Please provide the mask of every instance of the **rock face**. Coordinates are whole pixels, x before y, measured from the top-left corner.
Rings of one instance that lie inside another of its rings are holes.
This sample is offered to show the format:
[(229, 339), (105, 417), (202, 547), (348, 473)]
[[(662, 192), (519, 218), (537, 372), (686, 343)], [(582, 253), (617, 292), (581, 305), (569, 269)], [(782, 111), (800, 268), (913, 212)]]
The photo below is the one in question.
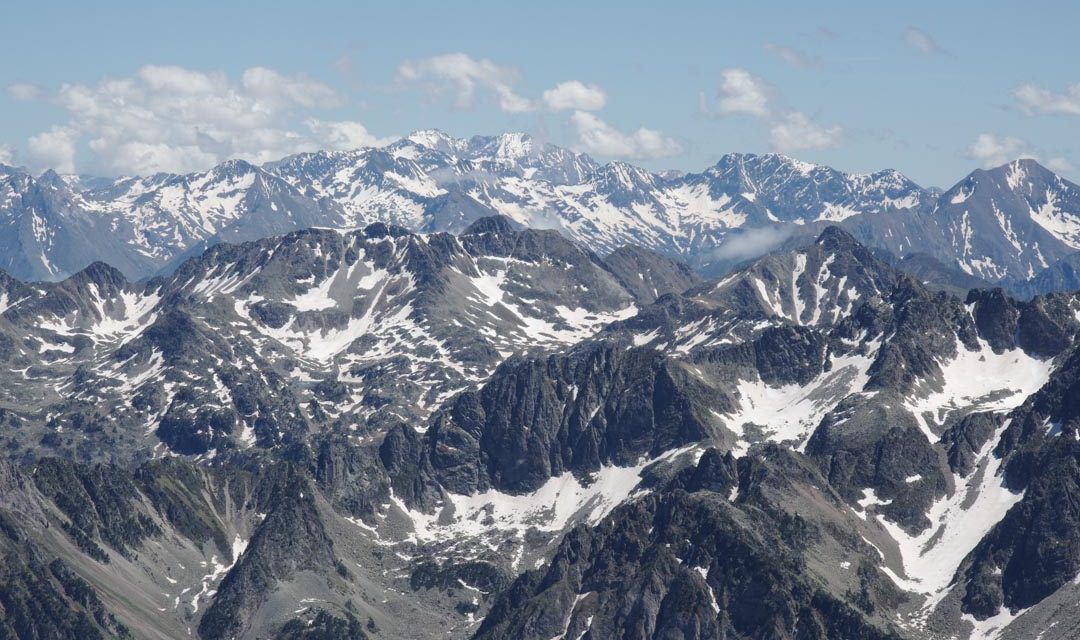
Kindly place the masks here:
[[(718, 280), (701, 281), (683, 266), (649, 250), (625, 247), (602, 258), (553, 232), (524, 229), (505, 217), (484, 217), (463, 225), (459, 234), (418, 234), (382, 222), (348, 232), (314, 229), (241, 244), (217, 244), (166, 276), (135, 283), (100, 262), (56, 284), (0, 278), (0, 415), (6, 454), (0, 468), (0, 630), (12, 637), (427, 638), (974, 638), (1003, 627), (1003, 637), (1068, 637), (1080, 563), (1078, 519), (1072, 511), (1080, 405), (1080, 299), (1072, 293), (1016, 300), (1002, 289), (976, 289), (958, 297), (901, 271), (840, 227), (829, 227), (798, 248), (756, 259)], [(529, 161), (536, 170), (561, 162), (550, 180), (575, 180), (597, 169), (568, 155), (524, 159), (510, 140), (488, 140), (484, 172)], [(611, 166), (604, 180), (628, 202), (651, 177)], [(862, 201), (808, 168), (815, 179), (799, 188), (807, 199)], [(723, 176), (746, 189), (753, 167), (745, 162)], [(457, 154), (460, 142), (432, 135), (426, 142)]]
[(272, 472), (273, 483), (260, 488), (259, 502), (267, 506), (268, 511), (240, 558), (234, 558), (234, 564), (221, 583), (210, 607), (199, 623), (199, 636), (209, 639), (236, 637), (250, 625), (250, 621), (276, 584), (290, 578), (299, 571), (330, 572), (340, 564), (333, 551), (333, 542), (327, 533), (315, 504), (315, 494), (305, 480), (291, 466)]
[(618, 277), (621, 284), (634, 294), (636, 299), (643, 303), (652, 303), (658, 298), (668, 293), (680, 293), (699, 283), (701, 279), (685, 264), (668, 259), (656, 253), (637, 246), (628, 245), (616, 249), (604, 258), (605, 265)]
[(1031, 279), (1014, 279), (1002, 284), (1014, 295), (1025, 299), (1040, 295), (1058, 292), (1070, 292), (1080, 289), (1080, 252), (1069, 254), (1038, 272)]
[[(968, 274), (958, 267), (947, 264), (940, 259), (926, 253), (910, 253), (895, 262), (894, 267), (912, 277), (931, 288), (941, 288), (962, 298), (971, 289), (992, 288), (992, 283), (980, 277)], [(1063, 291), (1068, 289), (1060, 288), (1052, 291)]]
[(490, 488), (517, 493), (536, 490), (548, 479), (568, 471), (584, 473), (598, 470), (603, 465), (630, 466), (643, 456), (652, 457), (684, 445), (701, 441), (708, 435), (708, 428), (691, 410), (706, 390), (683, 371), (669, 367), (655, 351), (645, 349), (627, 350), (621, 345), (598, 343), (561, 357), (505, 363), (479, 392), (459, 394), (449, 410), (436, 416), (425, 440), (431, 468), (445, 487), (456, 493), (478, 493)]
[[(840, 502), (822, 478), (786, 450), (767, 449), (737, 462), (710, 449), (696, 467), (685, 470), (661, 492), (619, 509), (598, 527), (573, 529), (565, 538), (546, 568), (524, 574), (497, 600), (475, 636), (479, 638), (620, 637), (661, 637), (900, 638), (888, 625), (871, 621), (874, 608), (898, 597), (879, 574), (860, 576), (867, 597), (862, 612), (819, 586), (807, 574), (807, 559), (823, 526), (833, 526), (847, 517)], [(824, 504), (807, 512), (789, 513), (783, 503), (799, 492), (811, 493)]]

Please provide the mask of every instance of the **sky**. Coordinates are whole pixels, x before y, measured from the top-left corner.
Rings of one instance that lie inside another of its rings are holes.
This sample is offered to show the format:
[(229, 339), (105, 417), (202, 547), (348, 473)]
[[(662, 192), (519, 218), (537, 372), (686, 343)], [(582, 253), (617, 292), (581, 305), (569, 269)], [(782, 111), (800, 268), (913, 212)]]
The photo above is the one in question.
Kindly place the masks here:
[(385, 144), (416, 129), (437, 128), (459, 137), (517, 131), (606, 160), (624, 160), (654, 170), (701, 171), (729, 152), (779, 153), (857, 173), (896, 168), (924, 186), (949, 187), (972, 170), (1030, 156), (1072, 180), (1080, 179), (1080, 43), (1080, 3), (1072, 2), (738, 3), (716, 2), (384, 2), (375, 7), (355, 2), (32, 2), (4, 0), (0, 52), (7, 63), (0, 68), (0, 162), (45, 170), (106, 176), (198, 171), (235, 156), (260, 163), (298, 152)]

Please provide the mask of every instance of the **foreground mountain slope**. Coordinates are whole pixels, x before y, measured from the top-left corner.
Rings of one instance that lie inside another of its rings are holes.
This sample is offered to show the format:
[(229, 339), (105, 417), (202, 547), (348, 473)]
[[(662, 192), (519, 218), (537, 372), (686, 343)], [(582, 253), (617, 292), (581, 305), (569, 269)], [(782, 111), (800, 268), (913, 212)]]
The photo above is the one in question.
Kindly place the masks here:
[[(0, 293), (13, 302), (0, 317), (6, 344), (8, 457), (20, 460), (1, 505), (27, 515), (12, 531), (41, 542), (42, 567), (58, 558), (92, 589), (108, 613), (138, 637), (299, 637), (311, 634), (429, 637), (656, 637), (981, 637), (1008, 624), (1005, 637), (1022, 637), (1052, 620), (1069, 629), (1076, 531), (1070, 501), (1080, 300), (1068, 293), (1015, 301), (1000, 290), (976, 290), (959, 299), (899, 272), (841, 228), (830, 228), (796, 251), (766, 256), (716, 281), (690, 284), (683, 268), (641, 250), (616, 251), (610, 263), (550, 232), (523, 230), (500, 218), (486, 218), (457, 235), (418, 235), (382, 223), (353, 231), (310, 230), (258, 242), (217, 246), (165, 278), (134, 284), (103, 264), (55, 285), (0, 280)], [(75, 622), (95, 608), (67, 595), (52, 607)], [(58, 579), (31, 568), (44, 599), (64, 590)], [(44, 388), (51, 396), (32, 411), (21, 409)], [(120, 627), (103, 617), (92, 625), (105, 635)], [(117, 460), (120, 465), (71, 462), (80, 457)]]
[[(873, 612), (893, 609), (904, 597), (882, 574), (873, 575), (873, 558), (856, 533), (860, 521), (817, 473), (790, 451), (774, 447), (737, 461), (709, 450), (697, 465), (677, 474), (662, 491), (620, 508), (596, 527), (579, 527), (568, 534), (547, 567), (524, 574), (496, 602), (477, 633), (476, 638), (623, 637), (704, 637), (902, 638), (887, 616), (875, 617)], [(810, 566), (837, 552), (858, 559), (857, 568), (837, 572), (831, 584), (814, 580)], [(849, 538), (837, 541), (824, 531), (845, 526), (853, 532)], [(825, 550), (823, 543), (839, 547)]]

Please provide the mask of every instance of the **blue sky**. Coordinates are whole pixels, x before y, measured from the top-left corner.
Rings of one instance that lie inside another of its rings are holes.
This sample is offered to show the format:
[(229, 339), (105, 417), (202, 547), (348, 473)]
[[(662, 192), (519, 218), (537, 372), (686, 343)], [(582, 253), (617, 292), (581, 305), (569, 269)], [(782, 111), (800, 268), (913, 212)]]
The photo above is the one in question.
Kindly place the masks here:
[(604, 160), (623, 159), (654, 169), (701, 170), (726, 152), (778, 152), (852, 171), (896, 168), (924, 185), (949, 186), (974, 168), (1030, 155), (1072, 179), (1080, 178), (1080, 50), (1075, 33), (1080, 2), (898, 3), (609, 3), (403, 2), (364, 6), (359, 3), (296, 2), (230, 3), (36, 3), (17, 0), (5, 2), (0, 75), (0, 160), (33, 167), (102, 174), (195, 170), (232, 156), (261, 161), (296, 151), (379, 143), (430, 126), (460, 136), (522, 130)]

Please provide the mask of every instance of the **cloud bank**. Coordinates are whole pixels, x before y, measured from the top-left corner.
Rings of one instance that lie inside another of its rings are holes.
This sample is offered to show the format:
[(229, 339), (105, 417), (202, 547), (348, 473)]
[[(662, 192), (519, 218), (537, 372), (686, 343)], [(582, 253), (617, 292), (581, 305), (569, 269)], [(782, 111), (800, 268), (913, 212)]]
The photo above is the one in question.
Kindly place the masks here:
[[(222, 72), (207, 72), (176, 66), (147, 65), (139, 68), (132, 76), (103, 80), (95, 84), (64, 84), (52, 95), (15, 90), (21, 95), (38, 100), (46, 99), (65, 110), (70, 120), (28, 138), (26, 159), (34, 166), (68, 172), (83, 169), (128, 174), (197, 171), (232, 157), (261, 163), (294, 153), (326, 148), (343, 149), (383, 144), (389, 140), (374, 136), (359, 122), (300, 119), (302, 114), (341, 106), (341, 99), (333, 88), (300, 74), (287, 75), (265, 67), (251, 67), (235, 79)], [(82, 147), (88, 155), (86, 167), (78, 166), (76, 160)]]

